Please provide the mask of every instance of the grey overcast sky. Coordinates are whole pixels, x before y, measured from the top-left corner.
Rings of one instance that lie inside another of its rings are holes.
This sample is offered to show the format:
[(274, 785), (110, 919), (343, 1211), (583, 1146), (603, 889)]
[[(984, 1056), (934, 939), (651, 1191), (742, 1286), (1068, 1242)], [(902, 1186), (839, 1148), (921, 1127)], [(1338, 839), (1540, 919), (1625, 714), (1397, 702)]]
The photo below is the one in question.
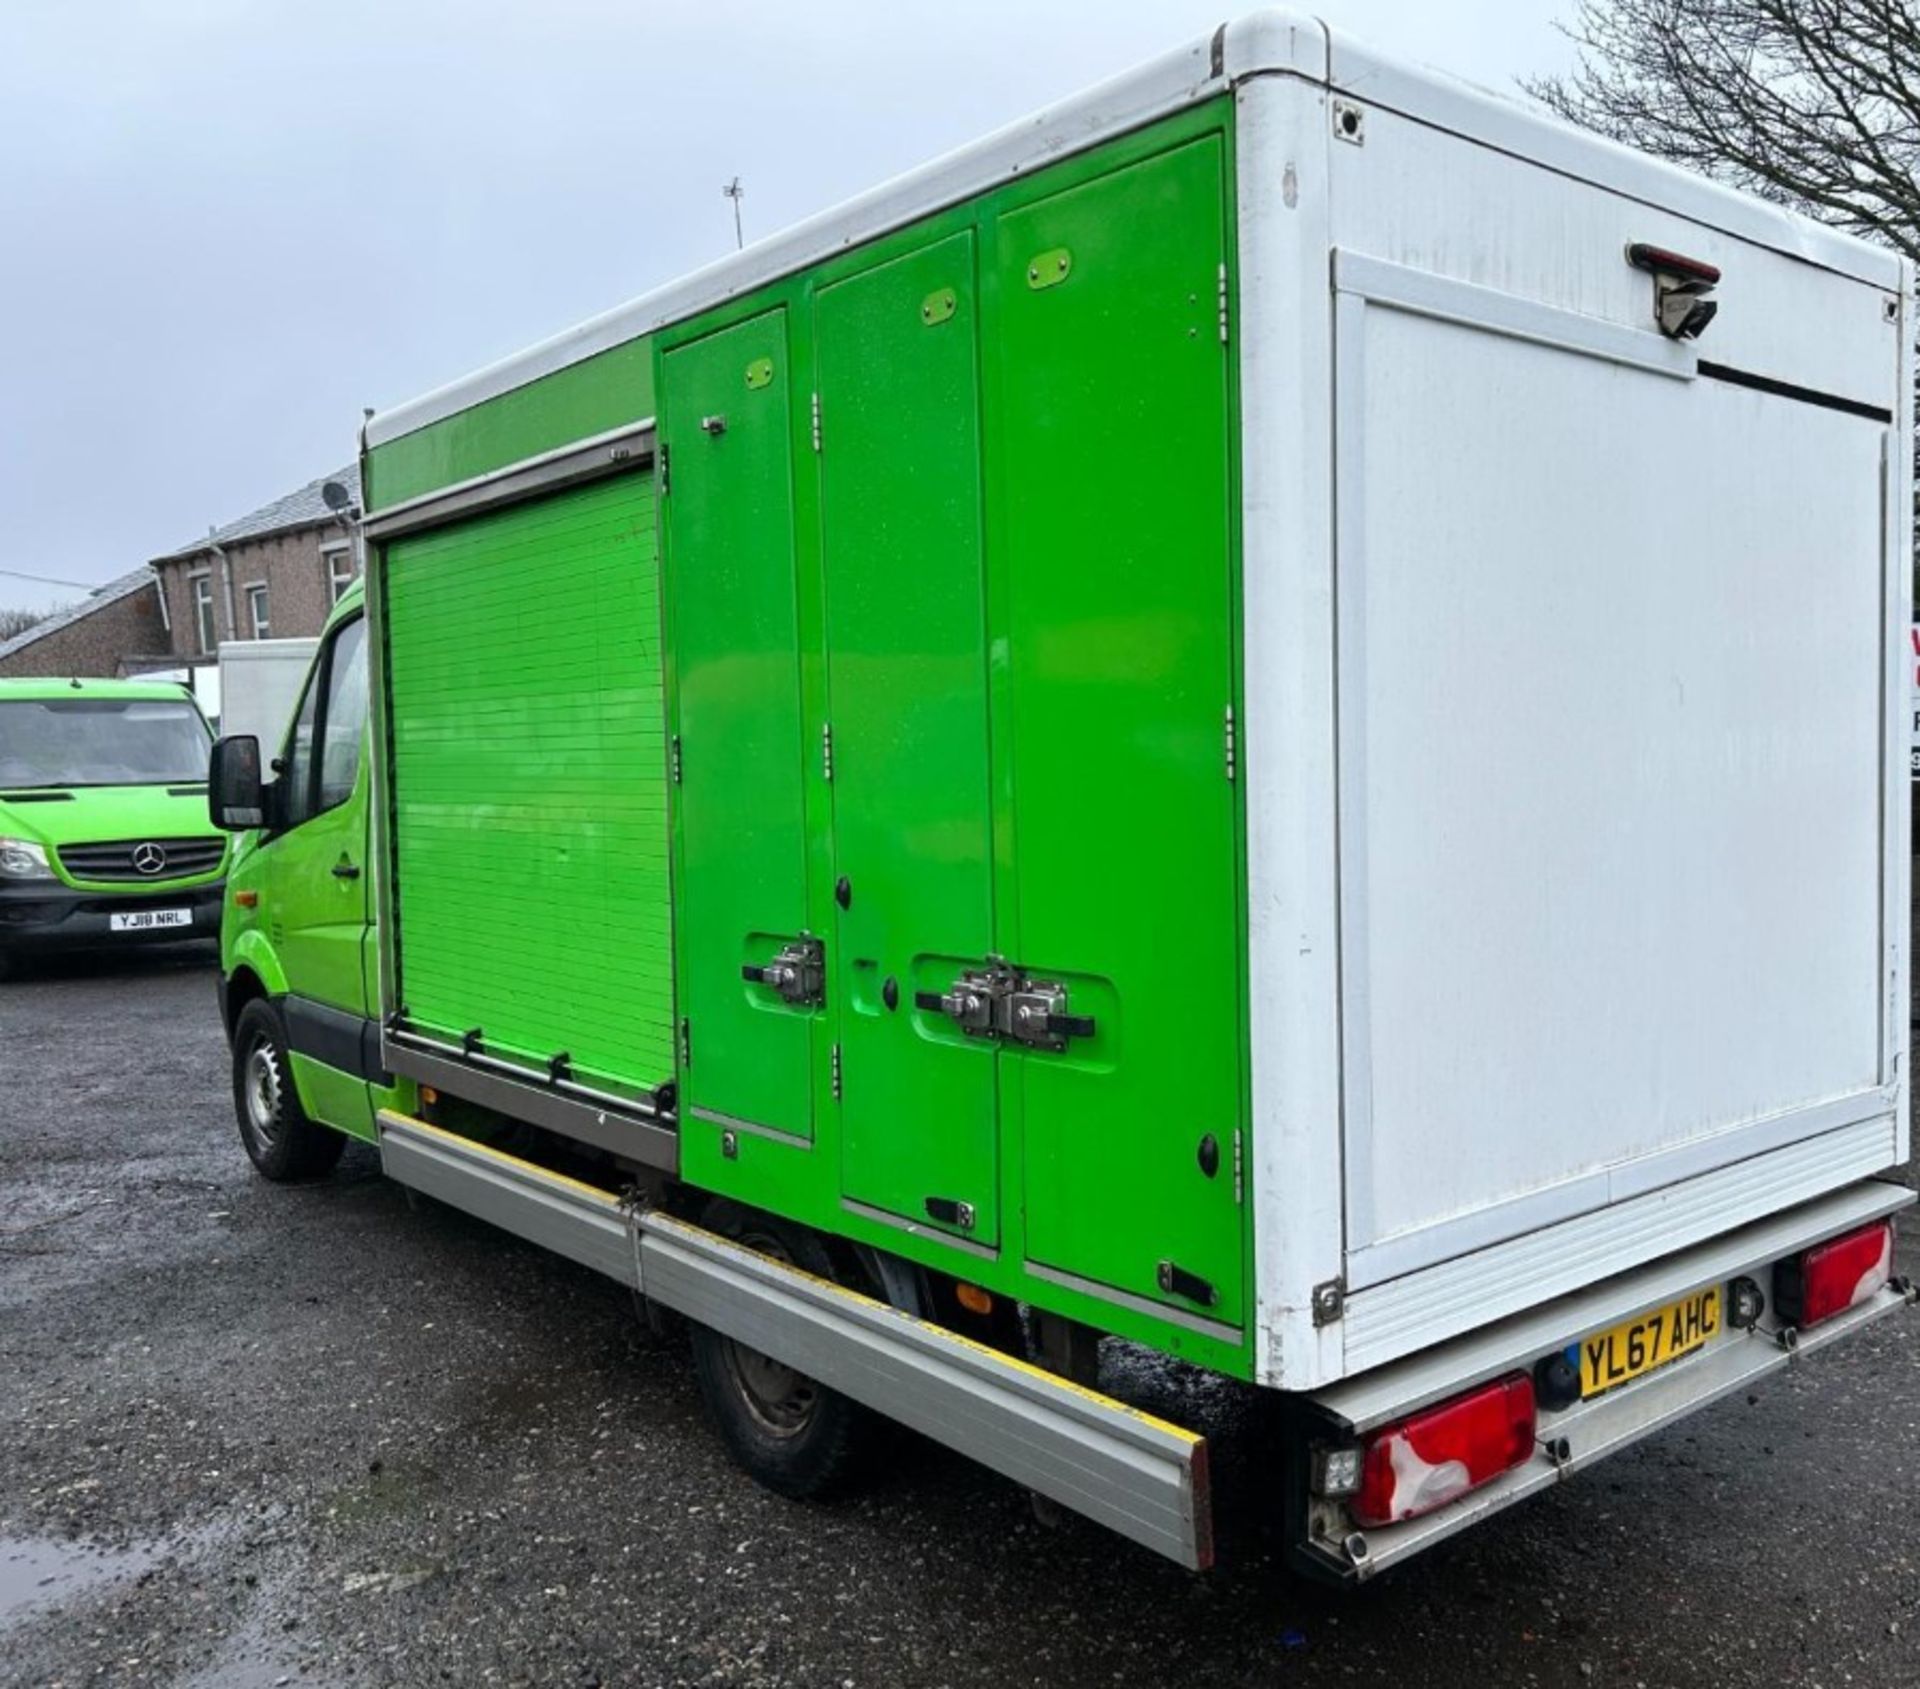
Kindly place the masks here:
[[(0, 569), (99, 584), (350, 460), (361, 406), (387, 407), (689, 270), (732, 245), (731, 213), (718, 188), (738, 172), (751, 240), (1184, 40), (1242, 9), (1220, 0), (787, 0), (58, 0), (5, 0), (0, 19)], [(1337, 27), (1496, 88), (1570, 57), (1552, 24), (1572, 0), (1329, 0), (1315, 9)], [(81, 595), (0, 575), (0, 604), (45, 608)]]

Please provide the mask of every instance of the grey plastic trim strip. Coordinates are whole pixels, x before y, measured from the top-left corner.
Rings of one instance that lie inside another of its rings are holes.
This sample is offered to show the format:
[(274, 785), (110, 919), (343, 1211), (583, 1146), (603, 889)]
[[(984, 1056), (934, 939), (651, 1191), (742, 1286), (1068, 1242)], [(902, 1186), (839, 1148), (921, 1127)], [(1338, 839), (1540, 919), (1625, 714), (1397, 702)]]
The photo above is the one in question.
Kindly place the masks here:
[(795, 1367), (921, 1433), (1187, 1567), (1203, 1570), (1214, 1558), (1206, 1439), (855, 1292), (760, 1255), (713, 1233), (663, 1214), (629, 1209), (615, 1196), (392, 1111), (379, 1112), (382, 1161), (388, 1176), (624, 1283), (658, 1303)]
[(1238, 1342), (1242, 1334), (1239, 1327), (1220, 1321), (1210, 1320), (1174, 1307), (1027, 1259), (1024, 1269), (1037, 1278), (1223, 1341)]
[(873, 1222), (891, 1227), (912, 1236), (934, 1240), (943, 1245), (985, 1260), (998, 1260), (1000, 1252), (997, 1248), (868, 1204), (843, 1197), (840, 1204), (843, 1211)]
[(281, 1010), (291, 1051), (382, 1088), (390, 1086), (392, 1076), (381, 1068), (378, 1021), (292, 993), (281, 999)]
[(538, 1084), (479, 1069), (459, 1055), (441, 1054), (389, 1029), (382, 1038), (381, 1059), (387, 1069), (511, 1117), (672, 1174), (679, 1170), (679, 1142), (676, 1128), (662, 1119), (579, 1101)]
[(706, 1108), (694, 1107), (689, 1110), (689, 1118), (727, 1130), (740, 1132), (796, 1147), (810, 1149), (814, 1148), (814, 1140), (797, 1133), (790, 1132)]
[(508, 465), (488, 473), (386, 508), (366, 518), (361, 528), (366, 540), (384, 541), (454, 522), (500, 507), (652, 464), (656, 450), (655, 421), (651, 417)]

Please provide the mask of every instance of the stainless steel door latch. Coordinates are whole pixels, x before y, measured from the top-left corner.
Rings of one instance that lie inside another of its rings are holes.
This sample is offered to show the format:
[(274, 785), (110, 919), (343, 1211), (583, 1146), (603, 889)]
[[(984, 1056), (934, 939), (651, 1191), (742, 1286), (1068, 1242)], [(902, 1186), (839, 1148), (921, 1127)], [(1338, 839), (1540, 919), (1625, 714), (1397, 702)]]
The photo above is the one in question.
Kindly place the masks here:
[(1011, 1038), (1033, 1047), (1055, 1051), (1065, 1051), (1069, 1038), (1092, 1038), (1096, 1029), (1093, 1017), (1067, 1013), (1068, 997), (1066, 986), (1057, 983), (1023, 980), (1020, 986), (1006, 998), (1007, 1032)]
[(970, 1036), (1015, 1042), (1032, 1048), (1065, 1051), (1069, 1039), (1093, 1037), (1097, 1028), (1093, 1017), (1068, 1013), (1068, 989), (1062, 984), (1031, 979), (1024, 971), (998, 958), (990, 958), (984, 969), (964, 971), (947, 992), (916, 992), (916, 1008), (945, 1015)]
[(742, 968), (743, 979), (774, 991), (785, 1003), (794, 1006), (819, 1006), (825, 1001), (825, 946), (820, 939), (803, 936), (784, 945), (771, 961), (763, 965), (745, 964)]
[(915, 1006), (925, 1012), (943, 1014), (970, 1037), (993, 1039), (1001, 1036), (1001, 1005), (1017, 984), (1017, 974), (1001, 960), (992, 957), (983, 969), (963, 971), (946, 992), (916, 991)]

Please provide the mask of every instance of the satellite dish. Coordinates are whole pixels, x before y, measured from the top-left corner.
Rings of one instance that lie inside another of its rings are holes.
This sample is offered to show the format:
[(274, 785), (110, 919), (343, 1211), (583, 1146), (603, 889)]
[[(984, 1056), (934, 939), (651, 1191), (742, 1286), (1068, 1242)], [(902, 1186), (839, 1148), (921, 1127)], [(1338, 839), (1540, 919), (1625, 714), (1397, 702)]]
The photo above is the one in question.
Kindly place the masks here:
[(321, 491), (323, 499), (328, 508), (337, 513), (347, 510), (352, 505), (352, 499), (347, 487), (339, 481), (329, 480), (323, 483)]

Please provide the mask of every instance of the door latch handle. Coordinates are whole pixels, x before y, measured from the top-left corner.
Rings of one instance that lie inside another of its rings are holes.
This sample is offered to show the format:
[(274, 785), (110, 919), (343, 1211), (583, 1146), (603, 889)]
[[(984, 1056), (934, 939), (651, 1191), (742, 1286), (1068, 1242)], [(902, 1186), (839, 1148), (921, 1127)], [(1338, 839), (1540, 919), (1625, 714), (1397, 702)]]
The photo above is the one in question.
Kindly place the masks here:
[(972, 1230), (976, 1222), (976, 1214), (973, 1204), (955, 1199), (931, 1196), (924, 1199), (924, 1209), (930, 1219), (942, 1224), (955, 1226), (963, 1230)]
[(991, 959), (983, 969), (963, 971), (946, 992), (916, 990), (914, 999), (916, 1008), (945, 1016), (970, 1037), (993, 1039), (1003, 1035), (1002, 1006), (1017, 981), (1011, 969), (996, 959)]
[(1015, 1040), (1037, 1048), (1062, 1052), (1071, 1038), (1092, 1038), (1096, 1032), (1095, 1017), (1067, 1013), (1067, 988), (1057, 983), (1025, 980), (1007, 1002), (1008, 1033)]
[(825, 967), (824, 946), (819, 939), (804, 937), (788, 943), (765, 965), (744, 964), (741, 971), (743, 980), (771, 989), (786, 1003), (793, 1006), (817, 1006), (825, 1001)]
[(1157, 1265), (1156, 1280), (1161, 1291), (1209, 1307), (1217, 1305), (1219, 1298), (1217, 1290), (1209, 1280), (1168, 1260), (1163, 1260)]
[(331, 869), (332, 876), (342, 880), (357, 880), (361, 875), (361, 868), (343, 856)]
[(944, 1014), (970, 1036), (991, 1039), (1006, 1039), (1034, 1048), (1063, 1052), (1070, 1039), (1095, 1037), (1097, 1028), (1095, 1017), (1067, 1012), (1068, 989), (1060, 983), (1033, 980), (1018, 969), (997, 958), (990, 958), (984, 969), (964, 971), (946, 992), (916, 990), (914, 1005), (925, 1012)]

